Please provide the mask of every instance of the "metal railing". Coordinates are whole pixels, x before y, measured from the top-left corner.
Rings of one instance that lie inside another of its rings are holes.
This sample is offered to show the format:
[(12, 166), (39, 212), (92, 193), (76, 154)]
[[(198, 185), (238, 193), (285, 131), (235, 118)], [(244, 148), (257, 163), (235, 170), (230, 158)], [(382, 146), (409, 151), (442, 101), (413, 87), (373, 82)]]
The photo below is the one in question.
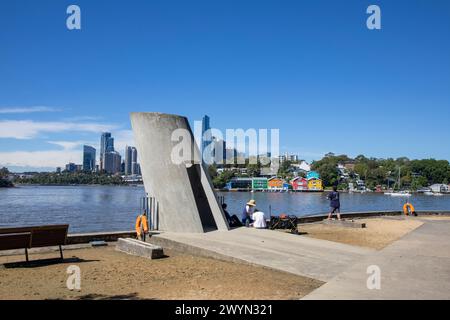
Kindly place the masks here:
[(159, 230), (159, 204), (155, 197), (149, 197), (147, 193), (147, 195), (141, 199), (141, 208), (146, 214), (149, 225), (149, 230), (152, 231)]

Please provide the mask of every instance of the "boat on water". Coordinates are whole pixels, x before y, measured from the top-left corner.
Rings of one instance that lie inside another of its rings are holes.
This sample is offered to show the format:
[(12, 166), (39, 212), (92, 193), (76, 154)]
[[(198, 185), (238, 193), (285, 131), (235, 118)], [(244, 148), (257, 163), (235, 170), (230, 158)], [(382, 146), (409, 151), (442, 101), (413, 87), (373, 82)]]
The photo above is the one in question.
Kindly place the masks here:
[(396, 197), (410, 197), (411, 195), (411, 193), (407, 191), (400, 191), (398, 192), (388, 192), (383, 194)]
[(423, 195), (432, 196), (442, 196), (445, 194), (438, 192), (428, 191), (423, 193), (425, 194)]
[[(391, 191), (389, 192), (385, 192), (384, 195), (386, 195), (396, 197), (410, 197), (411, 195), (412, 194), (408, 191)], [(398, 187), (401, 188), (401, 177), (400, 166), (398, 169), (398, 180), (395, 184), (398, 184)], [(395, 185), (394, 184), (394, 187), (395, 189)]]

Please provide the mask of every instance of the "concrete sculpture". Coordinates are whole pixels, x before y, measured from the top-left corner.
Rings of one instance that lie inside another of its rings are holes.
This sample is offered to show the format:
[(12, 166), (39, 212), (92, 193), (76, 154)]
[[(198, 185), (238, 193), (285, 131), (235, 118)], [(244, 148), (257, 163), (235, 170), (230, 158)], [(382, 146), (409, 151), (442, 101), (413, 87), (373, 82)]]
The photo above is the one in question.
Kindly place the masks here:
[[(188, 233), (201, 233), (216, 230), (228, 230), (229, 227), (222, 209), (217, 200), (207, 171), (201, 161), (200, 151), (196, 143), (187, 119), (181, 116), (158, 113), (131, 113), (130, 117), (136, 145), (140, 159), (141, 170), (146, 191), (150, 197), (154, 197), (158, 201), (159, 213), (159, 229), (164, 231)], [(184, 161), (180, 163), (173, 155), (177, 154), (180, 143), (177, 139), (177, 132), (183, 134), (184, 156)]]

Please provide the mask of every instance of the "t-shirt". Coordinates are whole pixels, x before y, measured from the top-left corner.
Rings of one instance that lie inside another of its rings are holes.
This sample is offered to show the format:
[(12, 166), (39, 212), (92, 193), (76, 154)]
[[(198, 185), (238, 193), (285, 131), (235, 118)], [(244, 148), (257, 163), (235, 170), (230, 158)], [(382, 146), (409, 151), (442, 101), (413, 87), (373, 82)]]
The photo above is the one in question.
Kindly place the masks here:
[(247, 206), (245, 208), (242, 215), (242, 219), (246, 219), (248, 217), (252, 217), (252, 215), (254, 211), (254, 206), (245, 205)]
[(340, 207), (339, 193), (334, 191), (329, 194), (330, 204), (331, 207), (336, 208)]
[(263, 212), (259, 211), (258, 212), (254, 212), (251, 217), (254, 222), (253, 221), (253, 226), (256, 228), (265, 228), (267, 227), (266, 222), (265, 215)]

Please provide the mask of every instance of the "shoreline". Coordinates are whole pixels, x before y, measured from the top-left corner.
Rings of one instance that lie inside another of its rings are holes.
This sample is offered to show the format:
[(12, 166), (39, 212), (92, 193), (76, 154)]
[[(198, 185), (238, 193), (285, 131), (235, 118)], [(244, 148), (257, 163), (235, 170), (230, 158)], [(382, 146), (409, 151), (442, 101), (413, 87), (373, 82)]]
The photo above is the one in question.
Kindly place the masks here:
[[(122, 231), (106, 231), (69, 233), (67, 236), (67, 245), (84, 244), (94, 241), (116, 242), (120, 238), (135, 237), (137, 232), (130, 230), (124, 230)], [(401, 211), (375, 211), (371, 212), (341, 213), (342, 218), (351, 220), (354, 219), (377, 219), (389, 217), (405, 218), (406, 216)], [(450, 218), (450, 211), (443, 210), (431, 211), (418, 211), (418, 216), (415, 218), (438, 218), (442, 217), (446, 218)], [(298, 225), (301, 226), (310, 225), (324, 220), (327, 218), (327, 214), (320, 214), (315, 216), (303, 217), (298, 217)], [(151, 235), (156, 235), (165, 231), (155, 230), (148, 233)], [(5, 226), (1, 228), (8, 227)]]

